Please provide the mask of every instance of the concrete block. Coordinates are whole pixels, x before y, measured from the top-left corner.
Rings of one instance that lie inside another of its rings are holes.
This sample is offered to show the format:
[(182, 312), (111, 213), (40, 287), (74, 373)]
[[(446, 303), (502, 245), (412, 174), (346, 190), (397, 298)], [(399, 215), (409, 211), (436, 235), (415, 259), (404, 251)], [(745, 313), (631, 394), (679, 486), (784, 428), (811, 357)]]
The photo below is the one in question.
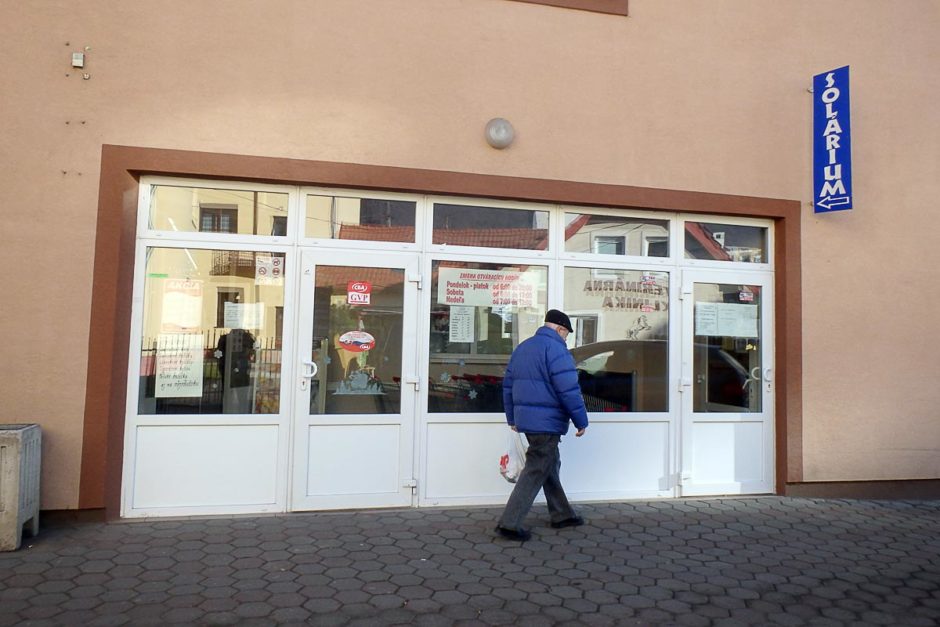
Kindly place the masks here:
[(39, 521), (41, 451), (41, 428), (35, 424), (0, 424), (0, 551), (12, 551), (18, 549), (22, 540), (22, 529), (28, 521), (31, 525), (30, 530), (33, 536), (38, 535)]

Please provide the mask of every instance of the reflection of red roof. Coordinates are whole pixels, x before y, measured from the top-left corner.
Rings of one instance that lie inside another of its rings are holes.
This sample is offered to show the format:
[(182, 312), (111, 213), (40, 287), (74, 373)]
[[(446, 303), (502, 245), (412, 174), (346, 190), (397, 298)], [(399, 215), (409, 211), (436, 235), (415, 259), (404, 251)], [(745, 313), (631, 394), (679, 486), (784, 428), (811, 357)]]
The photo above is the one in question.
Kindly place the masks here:
[(316, 269), (316, 275), (315, 279), (317, 287), (330, 287), (337, 291), (345, 291), (349, 281), (364, 281), (371, 284), (373, 293), (377, 292), (391, 286), (403, 283), (404, 279), (404, 271), (399, 269), (368, 267), (356, 267), (319, 265)]
[(686, 222), (685, 226), (686, 232), (693, 236), (709, 255), (711, 260), (717, 260), (726, 261), (731, 260), (731, 256), (722, 247), (710, 234), (701, 223), (691, 222)]
[[(546, 229), (512, 228), (474, 228), (472, 229), (438, 229), (434, 235), (434, 244), (444, 244), (458, 246), (476, 246), (480, 247), (542, 250), (546, 249), (548, 234)], [(342, 224), (336, 238), (344, 240), (406, 242), (415, 242), (415, 228), (411, 226), (394, 226)]]
[(340, 226), (337, 239), (348, 240), (375, 241), (408, 242), (415, 242), (415, 227), (411, 226), (358, 225), (352, 224), (344, 224)]
[(546, 249), (548, 234), (547, 229), (509, 228), (502, 228), (484, 229), (458, 229), (440, 230), (434, 233), (434, 244), (439, 244), (535, 250), (542, 250)]

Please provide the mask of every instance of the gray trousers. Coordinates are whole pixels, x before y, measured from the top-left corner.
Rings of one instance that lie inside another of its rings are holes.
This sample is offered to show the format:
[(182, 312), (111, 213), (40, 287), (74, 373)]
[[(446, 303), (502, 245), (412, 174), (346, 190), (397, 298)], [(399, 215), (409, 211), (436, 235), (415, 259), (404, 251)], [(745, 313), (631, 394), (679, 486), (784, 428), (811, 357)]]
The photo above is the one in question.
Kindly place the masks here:
[(573, 517), (577, 515), (569, 503), (559, 478), (561, 463), (559, 449), (560, 435), (542, 434), (526, 434), (529, 445), (526, 455), (526, 462), (523, 470), (517, 481), (498, 524), (499, 526), (510, 529), (520, 529), (540, 489), (544, 489), (550, 516), (552, 522), (559, 522)]

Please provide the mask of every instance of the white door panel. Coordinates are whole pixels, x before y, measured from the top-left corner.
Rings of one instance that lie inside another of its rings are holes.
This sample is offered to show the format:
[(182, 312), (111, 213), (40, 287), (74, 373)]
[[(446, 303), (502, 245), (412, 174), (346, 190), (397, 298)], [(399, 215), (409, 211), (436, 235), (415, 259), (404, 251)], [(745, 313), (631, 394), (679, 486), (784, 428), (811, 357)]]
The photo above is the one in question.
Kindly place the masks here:
[(763, 273), (684, 270), (683, 274), (681, 360), (679, 383), (682, 420), (680, 482), (682, 495), (745, 494), (772, 492), (774, 487), (773, 412), (773, 283), (771, 274)]
[(412, 504), (414, 430), (417, 382), (415, 357), (417, 319), (418, 263), (417, 255), (303, 251), (301, 268), (299, 341), (294, 418), (294, 451), (291, 510), (408, 506)]

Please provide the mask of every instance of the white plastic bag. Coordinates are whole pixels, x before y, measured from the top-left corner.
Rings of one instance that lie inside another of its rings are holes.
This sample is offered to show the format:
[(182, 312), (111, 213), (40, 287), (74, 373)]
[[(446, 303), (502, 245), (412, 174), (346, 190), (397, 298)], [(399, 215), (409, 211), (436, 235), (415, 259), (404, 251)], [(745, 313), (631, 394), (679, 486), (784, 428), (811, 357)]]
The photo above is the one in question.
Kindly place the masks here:
[(527, 446), (523, 439), (523, 434), (510, 430), (507, 446), (507, 452), (502, 455), (499, 460), (499, 465), (500, 473), (507, 482), (515, 483), (523, 470), (525, 463), (525, 458)]

